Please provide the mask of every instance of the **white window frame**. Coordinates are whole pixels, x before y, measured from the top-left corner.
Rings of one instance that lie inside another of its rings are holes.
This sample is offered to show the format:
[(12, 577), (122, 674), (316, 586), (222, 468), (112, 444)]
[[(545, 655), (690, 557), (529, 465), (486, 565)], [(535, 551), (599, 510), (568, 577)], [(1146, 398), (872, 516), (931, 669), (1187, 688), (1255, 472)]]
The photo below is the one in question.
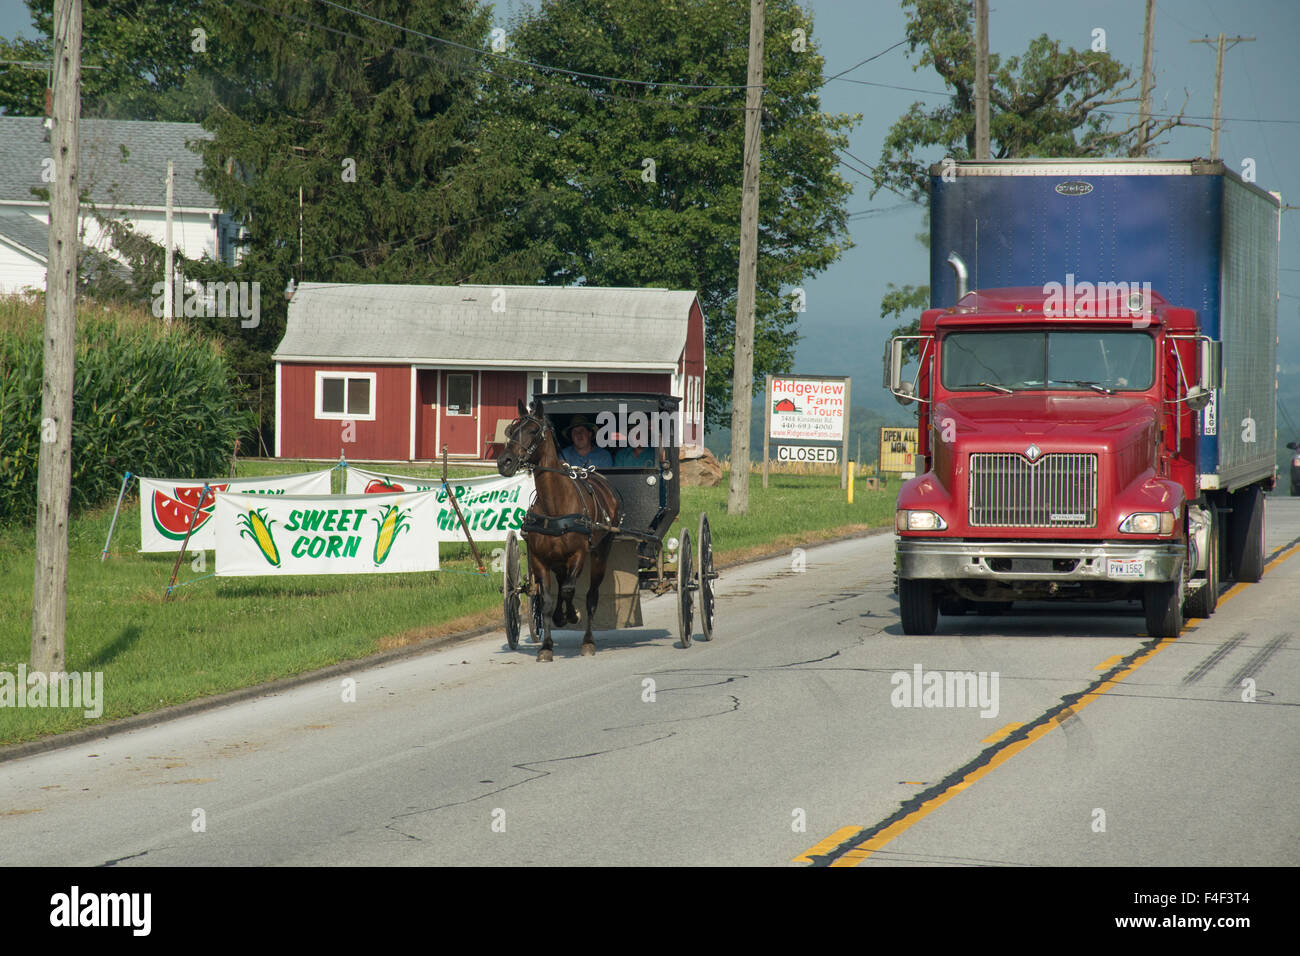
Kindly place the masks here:
[[(361, 421), (375, 421), (377, 405), (377, 372), (356, 372), (344, 370), (317, 370), (315, 372), (315, 419), (320, 420)], [(326, 412), (322, 411), (323, 399), (323, 384), (326, 379), (342, 379), (345, 383), (345, 404), (347, 399), (347, 389), (346, 380), (351, 379), (368, 379), (370, 387), (370, 413), (366, 415)]]
[[(572, 378), (577, 379), (580, 383), (579, 391), (586, 392), (588, 388), (588, 378), (586, 372), (570, 372), (547, 370), (546, 374), (548, 381), (557, 378), (568, 379)], [(542, 371), (529, 371), (526, 380), (526, 399), (531, 400), (534, 393), (534, 379), (539, 386), (542, 378)]]

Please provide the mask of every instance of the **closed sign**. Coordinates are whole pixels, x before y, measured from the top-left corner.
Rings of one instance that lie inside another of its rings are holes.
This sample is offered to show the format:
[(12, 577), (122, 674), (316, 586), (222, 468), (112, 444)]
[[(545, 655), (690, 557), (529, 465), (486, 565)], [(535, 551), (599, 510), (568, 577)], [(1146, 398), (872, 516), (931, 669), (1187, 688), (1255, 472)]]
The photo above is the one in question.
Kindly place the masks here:
[(833, 464), (839, 462), (838, 447), (787, 445), (779, 445), (776, 450), (777, 461), (794, 462), (827, 463)]

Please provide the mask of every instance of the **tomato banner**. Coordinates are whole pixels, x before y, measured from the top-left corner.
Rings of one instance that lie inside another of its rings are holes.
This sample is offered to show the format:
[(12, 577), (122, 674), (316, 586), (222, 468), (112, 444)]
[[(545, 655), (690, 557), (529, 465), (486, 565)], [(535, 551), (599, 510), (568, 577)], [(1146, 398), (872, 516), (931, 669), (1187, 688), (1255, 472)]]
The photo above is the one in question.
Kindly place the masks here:
[(439, 549), (435, 536), (437, 505), (433, 492), (358, 495), (286, 496), (219, 492), (214, 516), (217, 576), (285, 574), (344, 574), (430, 571), (439, 569)]
[[(534, 485), (532, 476), (522, 471), (510, 478), (493, 475), (471, 478), (449, 479), (448, 485), (454, 493), (474, 541), (504, 541), (509, 530), (519, 531), (524, 515), (533, 499)], [(346, 469), (346, 490), (349, 495), (364, 494), (384, 494), (396, 491), (430, 491), (435, 494), (437, 503), (435, 540), (449, 542), (465, 542), (465, 537), (440, 478), (414, 478), (368, 471), (349, 465)]]
[[(331, 491), (331, 469), (317, 472), (289, 475), (234, 479), (163, 479), (140, 477), (141, 552), (174, 552), (180, 549), (192, 522), (196, 524), (187, 546), (190, 551), (211, 550), (217, 546), (211, 523), (216, 507), (213, 495), (219, 490), (266, 495), (328, 495)], [(212, 490), (200, 512), (195, 513), (205, 482)]]

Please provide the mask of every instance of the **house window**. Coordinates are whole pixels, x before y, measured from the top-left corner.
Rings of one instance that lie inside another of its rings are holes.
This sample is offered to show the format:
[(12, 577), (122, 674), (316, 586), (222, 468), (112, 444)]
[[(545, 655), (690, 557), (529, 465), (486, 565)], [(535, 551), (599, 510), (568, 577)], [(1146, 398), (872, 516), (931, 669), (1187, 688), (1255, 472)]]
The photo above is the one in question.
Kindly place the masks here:
[(320, 419), (375, 421), (374, 404), (376, 374), (355, 372), (341, 373), (317, 371), (315, 381), (315, 418)]
[[(587, 375), (580, 373), (548, 373), (547, 380), (547, 393), (571, 392), (585, 392), (587, 388)], [(529, 375), (527, 395), (529, 398), (540, 391), (542, 377), (540, 373), (534, 373)]]

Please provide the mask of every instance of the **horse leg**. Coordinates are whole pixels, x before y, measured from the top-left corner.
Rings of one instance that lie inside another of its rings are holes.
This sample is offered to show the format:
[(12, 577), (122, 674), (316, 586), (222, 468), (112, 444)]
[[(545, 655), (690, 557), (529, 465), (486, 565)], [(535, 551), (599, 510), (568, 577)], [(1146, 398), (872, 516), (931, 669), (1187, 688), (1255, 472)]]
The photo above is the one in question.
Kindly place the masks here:
[(566, 624), (565, 607), (566, 587), (570, 593), (573, 586), (569, 579), (565, 567), (556, 569), (557, 593), (555, 603), (547, 608), (553, 612), (551, 619), (554, 626), (558, 628), (562, 627)]
[[(573, 601), (576, 590), (576, 585), (582, 574), (585, 556), (584, 550), (579, 550), (569, 556), (566, 563), (566, 569), (568, 576), (566, 582), (566, 588), (562, 591), (564, 599), (567, 605), (567, 622), (571, 624), (578, 622), (578, 616)], [(588, 621), (588, 632), (591, 626)]]
[(613, 539), (607, 536), (592, 554), (590, 579), (590, 583), (586, 599), (586, 629), (581, 648), (581, 655), (586, 656), (594, 655), (595, 649), (592, 627), (592, 623), (598, 603), (599, 590), (606, 570), (606, 563)]
[(542, 567), (540, 574), (534, 573), (538, 581), (543, 612), (542, 616), (543, 642), (537, 656), (537, 662), (551, 662), (553, 658), (553, 647), (550, 620), (548, 613), (551, 599), (550, 584), (550, 572)]

